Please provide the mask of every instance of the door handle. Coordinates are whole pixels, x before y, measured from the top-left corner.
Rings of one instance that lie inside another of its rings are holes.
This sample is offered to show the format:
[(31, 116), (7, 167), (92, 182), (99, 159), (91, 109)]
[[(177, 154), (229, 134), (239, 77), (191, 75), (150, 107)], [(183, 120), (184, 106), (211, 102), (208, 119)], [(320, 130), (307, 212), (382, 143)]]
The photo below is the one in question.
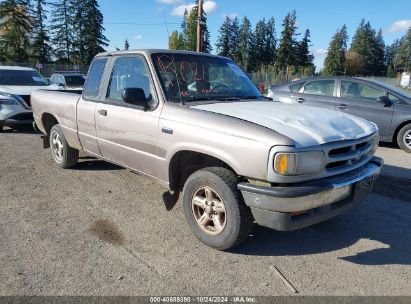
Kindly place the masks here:
[(306, 100), (303, 98), (298, 98), (297, 101), (299, 103), (304, 103)]
[(98, 109), (98, 114), (102, 115), (103, 116), (107, 116), (107, 110), (101, 109), (99, 111)]
[(341, 104), (337, 106), (338, 109), (343, 110), (348, 110), (348, 106), (345, 104)]

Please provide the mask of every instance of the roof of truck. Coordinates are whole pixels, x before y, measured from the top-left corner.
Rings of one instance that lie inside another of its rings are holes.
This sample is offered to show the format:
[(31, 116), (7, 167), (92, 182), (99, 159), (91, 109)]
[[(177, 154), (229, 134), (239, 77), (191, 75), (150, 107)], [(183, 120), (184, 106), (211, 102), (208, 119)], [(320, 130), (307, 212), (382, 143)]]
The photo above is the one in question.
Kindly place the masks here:
[(28, 71), (32, 71), (35, 69), (33, 68), (27, 67), (11, 66), (0, 66), (0, 70), (19, 70)]
[(117, 55), (137, 54), (141, 54), (143, 53), (147, 54), (160, 53), (170, 53), (177, 54), (198, 55), (209, 56), (211, 57), (226, 58), (224, 57), (207, 53), (203, 53), (199, 52), (182, 50), (158, 49), (136, 49), (134, 50), (124, 50), (109, 52), (99, 53), (101, 54), (96, 55), (96, 57), (114, 56)]

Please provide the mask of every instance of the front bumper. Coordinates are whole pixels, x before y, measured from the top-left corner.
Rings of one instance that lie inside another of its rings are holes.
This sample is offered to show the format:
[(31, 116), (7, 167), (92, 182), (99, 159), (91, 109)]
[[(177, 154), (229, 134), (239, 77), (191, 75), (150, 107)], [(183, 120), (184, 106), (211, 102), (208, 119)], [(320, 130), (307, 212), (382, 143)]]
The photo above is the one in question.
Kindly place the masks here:
[(237, 186), (243, 195), (246, 205), (249, 206), (255, 219), (258, 224), (278, 230), (282, 231), (295, 230), (323, 221), (336, 216), (350, 209), (368, 195), (375, 179), (380, 172), (383, 162), (382, 158), (374, 157), (361, 168), (341, 175), (309, 182), (294, 184), (290, 184), (286, 186), (268, 187), (255, 186), (248, 183), (241, 183)]
[(31, 124), (33, 121), (33, 114), (31, 110), (26, 110), (23, 106), (19, 105), (0, 105), (0, 124), (1, 126), (5, 126), (14, 127), (12, 126)]

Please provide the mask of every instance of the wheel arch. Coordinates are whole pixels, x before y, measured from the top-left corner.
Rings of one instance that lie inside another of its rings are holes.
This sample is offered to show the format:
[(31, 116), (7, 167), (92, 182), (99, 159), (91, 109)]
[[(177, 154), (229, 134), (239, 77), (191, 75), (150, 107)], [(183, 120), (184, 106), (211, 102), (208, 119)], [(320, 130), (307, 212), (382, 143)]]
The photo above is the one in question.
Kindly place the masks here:
[(227, 162), (218, 157), (206, 153), (190, 150), (181, 150), (173, 154), (170, 160), (168, 168), (169, 184), (170, 190), (175, 191), (181, 190), (185, 182), (190, 175), (196, 171), (209, 167), (222, 167), (227, 169), (238, 175), (231, 165)]
[(45, 132), (48, 135), (50, 135), (51, 128), (55, 125), (59, 123), (57, 119), (53, 114), (46, 112), (42, 114), (41, 121), (42, 124)]
[(398, 125), (394, 132), (392, 142), (396, 144), (397, 144), (397, 139), (399, 131), (405, 126), (409, 124), (411, 124), (411, 120), (407, 120)]

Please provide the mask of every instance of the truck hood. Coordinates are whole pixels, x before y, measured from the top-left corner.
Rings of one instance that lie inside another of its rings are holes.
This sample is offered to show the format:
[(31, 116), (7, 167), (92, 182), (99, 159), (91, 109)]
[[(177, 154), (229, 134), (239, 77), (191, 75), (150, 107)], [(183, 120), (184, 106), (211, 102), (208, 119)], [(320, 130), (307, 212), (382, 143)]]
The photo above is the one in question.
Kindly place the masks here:
[(300, 105), (291, 105), (269, 101), (254, 101), (252, 102), (242, 102), (220, 103), (209, 104), (192, 106), (191, 108), (212, 112), (240, 119), (266, 127), (288, 137), (294, 141), (297, 148), (313, 146), (343, 140), (358, 139), (369, 135), (377, 131), (377, 126), (361, 118), (331, 110), (323, 109), (315, 107)]
[(0, 85), (0, 92), (3, 92), (15, 95), (31, 95), (32, 92), (38, 90), (42, 89), (43, 90), (58, 90), (58, 86), (54, 85), (44, 86), (10, 86)]

